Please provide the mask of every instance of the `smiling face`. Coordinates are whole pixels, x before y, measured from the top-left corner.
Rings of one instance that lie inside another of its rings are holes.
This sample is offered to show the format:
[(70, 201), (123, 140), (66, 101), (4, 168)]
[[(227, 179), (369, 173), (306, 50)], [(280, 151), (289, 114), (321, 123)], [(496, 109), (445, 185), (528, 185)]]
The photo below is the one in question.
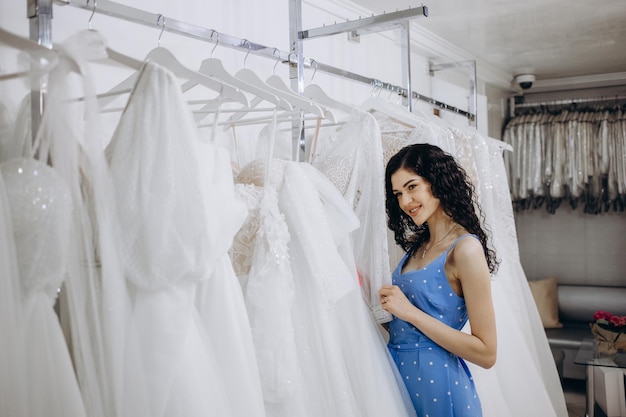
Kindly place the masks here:
[(436, 211), (440, 210), (440, 200), (434, 197), (431, 190), (431, 184), (426, 180), (412, 171), (405, 168), (401, 168), (391, 175), (391, 184), (393, 194), (397, 199), (400, 209), (410, 217), (416, 225), (423, 225)]

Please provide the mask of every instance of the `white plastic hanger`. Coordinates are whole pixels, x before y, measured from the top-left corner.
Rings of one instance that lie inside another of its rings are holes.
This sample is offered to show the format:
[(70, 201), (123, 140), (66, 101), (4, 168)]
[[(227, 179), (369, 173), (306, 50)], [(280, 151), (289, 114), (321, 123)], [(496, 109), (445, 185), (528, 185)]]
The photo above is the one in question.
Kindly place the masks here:
[(18, 50), (21, 50), (30, 52), (34, 52), (49, 59), (55, 58), (58, 54), (53, 50), (42, 46), (31, 40), (12, 33), (1, 28), (0, 29), (0, 43)]
[[(103, 62), (110, 63), (120, 64), (124, 66), (138, 70), (141, 66), (142, 62), (105, 46), (104, 38), (96, 31), (89, 29), (84, 34), (82, 40), (88, 42), (90, 47), (93, 46), (95, 51), (100, 50), (104, 51), (106, 56)], [(0, 28), (0, 42), (6, 45), (28, 52), (35, 53), (40, 57), (51, 60), (58, 58), (58, 52), (54, 49), (50, 49), (42, 46), (30, 40), (11, 33)], [(29, 71), (23, 71), (12, 74), (5, 74), (0, 76), (0, 80), (5, 80), (27, 75)]]
[(389, 102), (381, 98), (377, 95), (374, 95), (367, 100), (359, 107), (363, 110), (369, 112), (379, 112), (384, 114), (403, 124), (407, 125), (407, 127), (417, 127), (418, 123), (416, 116), (412, 114), (405, 108)]
[[(217, 123), (217, 125), (222, 126), (226, 126), (226, 130), (236, 125), (239, 126), (265, 124), (272, 121), (274, 118), (273, 114), (269, 116), (258, 117), (254, 118), (248, 118), (237, 121), (226, 120), (222, 122)], [(300, 120), (300, 111), (294, 111), (290, 112), (285, 112), (277, 114), (276, 118), (277, 122), (282, 123), (291, 122), (295, 120)], [(305, 117), (303, 121), (318, 120), (320, 119), (316, 116), (311, 116), (309, 117)], [(206, 127), (211, 124), (199, 124), (198, 127)]]
[(324, 117), (324, 110), (318, 105), (291, 90), (286, 90), (281, 88), (277, 88), (273, 85), (268, 84), (259, 78), (256, 73), (246, 68), (245, 62), (250, 51), (250, 47), (244, 59), (244, 68), (237, 72), (235, 76), (249, 83), (262, 86), (281, 98), (285, 100), (293, 106), (301, 110), (318, 116), (319, 117)]
[[(174, 73), (177, 77), (187, 79), (192, 78), (197, 79), (199, 83), (215, 91), (219, 91), (224, 97), (226, 101), (230, 100), (240, 102), (244, 105), (247, 105), (247, 99), (243, 94), (229, 87), (226, 87), (221, 84), (190, 70), (184, 66), (167, 50), (158, 46), (158, 47), (149, 52), (143, 61), (122, 54), (107, 47), (106, 52), (110, 60), (121, 64), (136, 70), (132, 75), (105, 93), (97, 95), (101, 107), (104, 107), (117, 98), (120, 94), (130, 93), (140, 71), (145, 61), (150, 60), (163, 66)], [(92, 28), (92, 20), (96, 10), (96, 1), (94, 1), (94, 6), (88, 24), (88, 30), (91, 34), (96, 33)], [(158, 40), (159, 45), (162, 34), (165, 28), (165, 20), (160, 14), (157, 26), (159, 22), (163, 18), (162, 28)], [(100, 41), (104, 43), (103, 39), (99, 37)], [(94, 37), (94, 43), (98, 39)]]
[[(270, 92), (258, 86), (250, 84), (231, 75), (224, 67), (220, 59), (213, 58), (208, 58), (203, 60), (198, 71), (199, 73), (244, 91), (246, 91), (275, 105), (286, 110), (291, 110), (292, 107), (286, 101), (279, 98)], [(182, 89), (186, 91), (196, 85), (195, 80), (190, 79), (189, 81), (183, 84)]]
[[(201, 85), (220, 93), (222, 102), (235, 102), (240, 103), (244, 106), (248, 106), (248, 101), (245, 95), (232, 86), (211, 78), (205, 75), (184, 66), (170, 51), (165, 48), (160, 46), (160, 39), (165, 27), (165, 22), (163, 18), (162, 29), (158, 39), (158, 46), (150, 51), (144, 59), (144, 62), (150, 60), (166, 68), (179, 78), (187, 80), (185, 84), (190, 83), (195, 86)], [(138, 76), (138, 72), (135, 72), (129, 77), (105, 93), (98, 96), (101, 106), (105, 106), (115, 100), (116, 96), (130, 92)], [(159, 14), (159, 20), (163, 17)]]
[[(0, 43), (18, 50), (27, 52), (50, 61), (57, 59), (58, 55), (56, 51), (42, 46), (31, 40), (12, 33), (1, 28), (0, 29)], [(0, 75), (0, 81), (18, 78), (25, 76), (29, 73), (27, 70), (14, 73)]]
[[(265, 82), (254, 72), (246, 68), (245, 64), (249, 51), (244, 58), (244, 68), (237, 72), (235, 76), (251, 84), (261, 85), (262, 86), (286, 101), (296, 108), (321, 118), (325, 116), (325, 110), (316, 103), (290, 90), (279, 89), (274, 86), (270, 85)], [(245, 117), (246, 113), (242, 112), (233, 115), (228, 119), (224, 129), (227, 130), (237, 122)], [(256, 98), (250, 102), (251, 111), (256, 111), (258, 106), (263, 100)], [(277, 59), (274, 70), (279, 61)]]
[(108, 58), (115, 62), (122, 64), (124, 66), (138, 70), (140, 69), (143, 63), (142, 61), (136, 59), (126, 55), (107, 47), (106, 50)]
[(88, 28), (84, 35), (88, 37), (87, 40), (94, 49), (99, 48), (104, 48), (107, 58), (111, 61), (133, 69), (138, 70), (142, 67), (142, 61), (136, 59), (121, 53), (113, 50), (107, 46), (104, 37), (97, 32), (96, 30), (92, 29), (92, 23), (97, 7), (97, 1), (94, 0), (92, 11), (88, 21)]
[[(286, 85), (282, 78), (275, 74), (272, 74), (266, 81), (267, 84), (279, 90), (289, 94), (294, 94), (292, 90)], [(322, 115), (317, 116), (327, 119), (332, 123), (336, 123), (336, 118), (334, 114), (327, 108), (323, 108)], [(319, 108), (319, 104), (315, 104), (318, 106)]]
[[(167, 49), (159, 46), (151, 50), (146, 56), (144, 61), (151, 61), (160, 65), (166, 68), (179, 78), (187, 80), (181, 88), (185, 91), (184, 86), (189, 83), (193, 83), (193, 85), (201, 85), (207, 87), (212, 90), (218, 92), (222, 95), (223, 101), (233, 101), (238, 102), (245, 106), (248, 106), (248, 101), (244, 94), (232, 87), (186, 67)], [(99, 95), (103, 104), (113, 101), (116, 95), (130, 92), (134, 84), (138, 74), (136, 72), (103, 95)]]
[[(292, 110), (292, 106), (287, 102), (266, 89), (263, 86), (251, 84), (232, 75), (225, 69), (221, 60), (212, 57), (213, 53), (219, 42), (219, 34), (215, 32), (218, 36), (215, 46), (212, 51), (210, 57), (202, 61), (198, 72), (209, 77), (236, 88), (240, 90), (246, 91), (280, 108), (287, 110)], [(192, 78), (181, 86), (184, 92), (197, 85)]]
[(236, 73), (235, 76), (251, 84), (264, 85), (268, 90), (294, 107), (306, 112), (313, 114), (319, 117), (325, 117), (324, 111), (321, 106), (301, 96), (296, 94), (292, 91), (285, 91), (277, 88), (263, 81), (251, 70), (247, 68), (243, 68)]
[(85, 54), (85, 58), (91, 61), (109, 64), (119, 65), (136, 70), (139, 70), (142, 66), (143, 62), (114, 50), (107, 46), (104, 38), (97, 30), (89, 29), (78, 33), (71, 38), (79, 39), (79, 44), (86, 46)]
[(343, 112), (349, 114), (353, 112), (353, 108), (344, 103), (338, 101), (329, 97), (318, 84), (309, 84), (304, 90), (303, 95), (313, 100), (323, 106), (332, 108)]
[(353, 109), (352, 107), (346, 104), (333, 99), (327, 95), (319, 85), (313, 84), (313, 80), (317, 71), (317, 63), (314, 59), (311, 62), (314, 69), (309, 85), (304, 88), (303, 95), (324, 106), (332, 108), (340, 111), (349, 115), (352, 113)]

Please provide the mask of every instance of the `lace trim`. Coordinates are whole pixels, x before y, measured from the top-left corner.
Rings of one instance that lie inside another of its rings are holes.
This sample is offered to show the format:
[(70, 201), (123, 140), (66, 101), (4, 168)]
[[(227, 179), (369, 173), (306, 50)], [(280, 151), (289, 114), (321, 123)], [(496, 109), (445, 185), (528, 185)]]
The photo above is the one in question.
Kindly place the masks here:
[(260, 222), (259, 214), (261, 201), (263, 194), (263, 189), (251, 184), (234, 184), (235, 196), (244, 203), (247, 209), (247, 215), (243, 224), (239, 230), (235, 235), (229, 253), (236, 275), (241, 276), (248, 275), (250, 271), (252, 263), (252, 257), (254, 250), (255, 240), (259, 230)]

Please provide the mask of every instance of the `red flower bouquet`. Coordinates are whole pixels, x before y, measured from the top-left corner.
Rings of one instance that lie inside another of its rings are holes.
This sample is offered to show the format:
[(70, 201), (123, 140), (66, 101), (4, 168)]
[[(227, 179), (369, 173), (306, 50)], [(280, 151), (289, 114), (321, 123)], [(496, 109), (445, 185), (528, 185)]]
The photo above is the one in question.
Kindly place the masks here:
[(598, 352), (608, 354), (616, 353), (619, 351), (626, 351), (626, 316), (617, 316), (607, 312), (599, 310), (593, 316), (594, 321), (591, 325), (591, 330), (598, 343)]

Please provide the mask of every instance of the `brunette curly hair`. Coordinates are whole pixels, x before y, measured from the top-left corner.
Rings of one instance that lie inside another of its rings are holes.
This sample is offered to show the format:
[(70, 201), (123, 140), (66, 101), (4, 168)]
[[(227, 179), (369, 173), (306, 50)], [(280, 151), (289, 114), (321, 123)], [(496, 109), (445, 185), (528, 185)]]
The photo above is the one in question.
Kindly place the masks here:
[(455, 160), (452, 156), (436, 146), (428, 144), (415, 144), (404, 147), (390, 159), (387, 165), (385, 175), (386, 209), (388, 220), (388, 227), (393, 231), (396, 243), (406, 251), (413, 252), (423, 245), (430, 237), (429, 229), (426, 224), (418, 226), (400, 207), (397, 198), (392, 191), (391, 176), (401, 168), (407, 169), (420, 176), (430, 183), (433, 196), (438, 199), (445, 213), (470, 233), (476, 235), (481, 242), (490, 272), (494, 273), (497, 269), (499, 262), (496, 258), (495, 251), (488, 246), (488, 239), (487, 232), (480, 223), (486, 219), (475, 196), (475, 189), (464, 170)]

